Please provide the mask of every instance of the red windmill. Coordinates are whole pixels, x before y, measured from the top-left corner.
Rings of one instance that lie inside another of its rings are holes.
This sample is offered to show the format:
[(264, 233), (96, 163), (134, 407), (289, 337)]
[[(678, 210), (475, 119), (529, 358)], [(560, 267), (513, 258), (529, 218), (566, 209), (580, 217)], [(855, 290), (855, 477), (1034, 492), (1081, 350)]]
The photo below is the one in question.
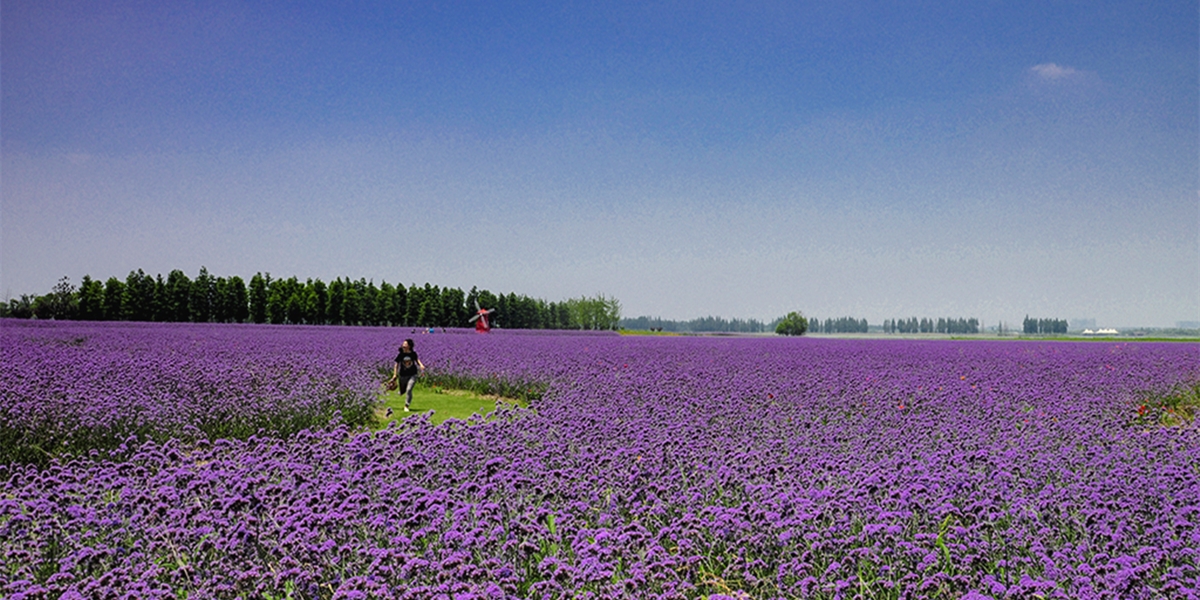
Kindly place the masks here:
[(469, 322), (474, 322), (476, 331), (479, 333), (486, 333), (490, 331), (491, 327), (488, 320), (490, 314), (494, 313), (495, 309), (481, 309), (477, 300), (475, 302), (477, 313), (469, 319)]

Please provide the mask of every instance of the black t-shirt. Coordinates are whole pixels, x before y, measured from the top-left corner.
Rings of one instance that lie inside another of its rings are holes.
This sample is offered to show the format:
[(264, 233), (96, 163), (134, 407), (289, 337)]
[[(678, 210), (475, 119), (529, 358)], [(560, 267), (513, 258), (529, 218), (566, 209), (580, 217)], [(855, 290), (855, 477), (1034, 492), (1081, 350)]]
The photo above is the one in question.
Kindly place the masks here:
[(400, 365), (399, 372), (399, 376), (410, 377), (418, 374), (418, 355), (414, 352), (405, 352), (401, 351), (394, 361)]

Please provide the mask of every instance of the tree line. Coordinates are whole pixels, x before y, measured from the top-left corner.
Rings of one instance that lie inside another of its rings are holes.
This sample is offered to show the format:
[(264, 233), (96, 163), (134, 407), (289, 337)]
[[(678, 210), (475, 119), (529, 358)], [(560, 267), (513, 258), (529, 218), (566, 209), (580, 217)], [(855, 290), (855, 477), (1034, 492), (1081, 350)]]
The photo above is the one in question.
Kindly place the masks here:
[(818, 318), (814, 317), (808, 320), (809, 326), (809, 331), (816, 333), (864, 333), (868, 332), (868, 323), (866, 319), (857, 319), (850, 317), (843, 317), (835, 319), (831, 318), (827, 318), (823, 321)]
[(1040, 318), (1038, 319), (1030, 318), (1027, 314), (1023, 322), (1023, 333), (1028, 334), (1065, 334), (1068, 330), (1068, 321), (1061, 319)]
[(939, 318), (935, 320), (931, 318), (920, 318), (912, 317), (908, 319), (897, 319), (885, 320), (882, 327), (885, 333), (932, 333), (955, 334), (979, 334), (979, 319), (973, 318)]
[(78, 287), (64, 276), (49, 293), (39, 296), (25, 295), (0, 305), (0, 317), (105, 321), (143, 321), (442, 327), (466, 327), (477, 306), (497, 309), (489, 320), (493, 326), (516, 329), (616, 329), (620, 319), (620, 301), (600, 295), (551, 302), (513, 293), (497, 294), (474, 287), (467, 293), (458, 288), (414, 284), (410, 286), (339, 277), (327, 284), (320, 279), (274, 278), (269, 274), (257, 273), (246, 283), (240, 276), (215, 277), (203, 266), (194, 279), (177, 269), (165, 277), (148, 275), (142, 270), (132, 271), (123, 281), (113, 276), (102, 282), (85, 274)]
[(676, 332), (681, 333), (716, 333), (720, 332), (739, 333), (757, 333), (773, 331), (779, 319), (769, 324), (764, 323), (756, 319), (727, 319), (719, 317), (708, 316), (689, 320), (668, 320), (655, 317), (642, 316), (634, 318), (620, 319), (620, 327), (624, 329)]

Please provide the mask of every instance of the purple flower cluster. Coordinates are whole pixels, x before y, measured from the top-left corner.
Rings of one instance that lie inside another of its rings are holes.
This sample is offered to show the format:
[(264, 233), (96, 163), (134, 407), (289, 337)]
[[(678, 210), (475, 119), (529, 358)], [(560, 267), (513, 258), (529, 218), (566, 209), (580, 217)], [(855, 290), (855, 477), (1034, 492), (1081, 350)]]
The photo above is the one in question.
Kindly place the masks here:
[[(288, 437), (147, 441), (118, 457), (86, 456), (40, 468), (9, 466), (0, 472), (0, 595), (11, 597), (562, 598), (934, 598), (1187, 598), (1200, 596), (1200, 432), (1190, 427), (1151, 427), (1136, 419), (1139, 394), (1200, 380), (1200, 346), (1189, 344), (622, 337), (593, 335), (428, 335), (417, 339), (418, 352), (431, 370), (482, 378), (548, 382), (548, 392), (529, 410), (507, 408), (473, 425), (453, 420), (436, 427), (418, 416), (373, 434), (346, 426), (306, 430)], [(163, 328), (164, 345), (179, 348), (210, 337), (250, 348), (310, 346), (294, 364), (325, 374), (357, 366), (369, 383), (390, 360), (395, 330), (219, 327)], [(122, 338), (136, 357), (141, 337), (72, 323), (24, 333), (20, 346), (76, 340), (119, 347)], [(237, 369), (252, 369), (259, 359), (232, 351), (222, 356)], [(138, 385), (167, 387), (176, 375), (163, 371)], [(243, 402), (279, 403), (260, 388), (244, 394)], [(44, 391), (49, 406), (62, 399)]]
[(5, 446), (0, 459), (35, 460), (40, 456), (117, 447), (128, 440), (210, 437), (245, 437), (261, 430), (284, 434), (329, 423), (336, 416), (350, 424), (363, 424), (371, 416), (379, 376), (362, 368), (366, 352), (383, 353), (381, 337), (375, 348), (363, 348), (361, 340), (311, 327), (284, 328), (222, 325), (81, 323), (68, 324), (5, 320), (0, 328), (0, 435)]

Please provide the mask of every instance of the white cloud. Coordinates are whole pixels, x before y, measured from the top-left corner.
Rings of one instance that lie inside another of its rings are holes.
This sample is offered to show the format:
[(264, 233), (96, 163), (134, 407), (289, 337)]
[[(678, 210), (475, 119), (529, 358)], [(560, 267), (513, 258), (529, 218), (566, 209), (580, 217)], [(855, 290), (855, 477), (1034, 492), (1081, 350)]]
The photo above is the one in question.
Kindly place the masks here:
[(1062, 66), (1055, 63), (1042, 63), (1029, 68), (1031, 72), (1040, 79), (1053, 81), (1073, 77), (1081, 74), (1081, 72), (1069, 66)]

